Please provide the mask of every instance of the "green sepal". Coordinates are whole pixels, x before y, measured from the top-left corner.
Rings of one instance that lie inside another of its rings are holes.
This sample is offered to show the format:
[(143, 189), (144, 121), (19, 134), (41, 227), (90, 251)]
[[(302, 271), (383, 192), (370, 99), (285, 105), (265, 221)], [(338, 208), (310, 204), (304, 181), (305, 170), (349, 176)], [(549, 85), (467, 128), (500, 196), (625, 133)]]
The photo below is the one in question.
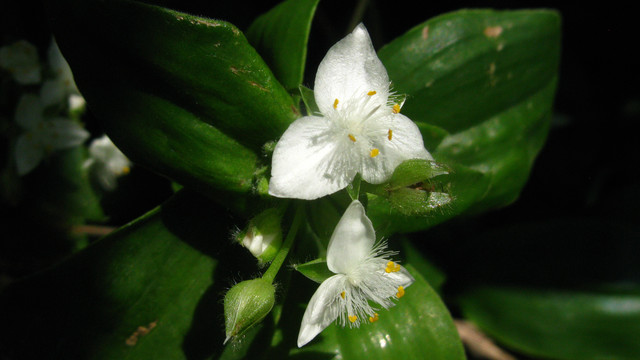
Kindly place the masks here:
[(224, 300), (224, 307), (226, 338), (225, 343), (232, 338), (240, 336), (257, 324), (270, 312), (274, 305), (275, 301), (275, 287), (268, 281), (261, 278), (241, 282), (233, 286), (226, 294)]
[(295, 270), (296, 270), (306, 277), (318, 283), (321, 283), (327, 279), (335, 274), (329, 270), (327, 266), (326, 259), (316, 259), (306, 263), (294, 265)]
[(320, 114), (319, 108), (315, 100), (314, 91), (310, 89), (303, 85), (300, 85), (299, 88), (300, 95), (302, 99), (305, 106), (307, 116), (315, 115)]

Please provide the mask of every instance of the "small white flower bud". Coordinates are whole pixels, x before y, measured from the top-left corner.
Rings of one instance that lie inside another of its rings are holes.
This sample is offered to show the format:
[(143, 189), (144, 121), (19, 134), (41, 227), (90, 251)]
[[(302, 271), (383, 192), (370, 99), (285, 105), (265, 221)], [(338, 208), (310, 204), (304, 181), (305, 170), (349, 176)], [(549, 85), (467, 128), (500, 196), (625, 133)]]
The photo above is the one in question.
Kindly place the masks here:
[(282, 244), (281, 214), (278, 209), (272, 208), (264, 211), (249, 221), (249, 224), (245, 231), (240, 232), (237, 237), (237, 241), (250, 251), (262, 263), (271, 262), (276, 255)]

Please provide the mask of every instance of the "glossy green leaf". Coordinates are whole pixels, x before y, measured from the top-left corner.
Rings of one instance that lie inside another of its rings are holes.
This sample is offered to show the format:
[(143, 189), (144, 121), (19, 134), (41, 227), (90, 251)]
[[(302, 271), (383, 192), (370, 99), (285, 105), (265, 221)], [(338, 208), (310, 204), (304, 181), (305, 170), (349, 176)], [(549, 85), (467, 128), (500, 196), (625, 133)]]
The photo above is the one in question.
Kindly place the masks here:
[(221, 353), (224, 337), (221, 297), (223, 291), (232, 285), (228, 279), (244, 269), (249, 273), (256, 272), (254, 260), (247, 251), (229, 242), (227, 225), (215, 206), (198, 195), (180, 193), (165, 204), (85, 249), (52, 269), (9, 286), (0, 297), (0, 347), (12, 358), (137, 359), (181, 359), (204, 358)]
[(237, 28), (227, 22), (198, 17), (134, 1), (120, 0), (106, 2), (94, 0), (50, 0), (49, 7), (51, 22), (60, 48), (70, 64), (76, 80), (92, 112), (100, 119), (105, 130), (116, 144), (133, 160), (177, 181), (205, 192), (217, 189), (245, 192), (251, 189), (261, 147), (267, 141), (277, 139), (299, 114), (291, 98), (255, 50)]
[(292, 92), (296, 91), (303, 80), (307, 50), (307, 45), (313, 16), (319, 0), (289, 0), (281, 3), (266, 13), (257, 18), (246, 31), (246, 35), (249, 41), (257, 50), (272, 70), (277, 79), (281, 82), (286, 89)]
[(315, 339), (301, 349), (293, 349), (290, 354), (296, 358), (305, 358), (305, 357), (348, 360), (355, 359), (430, 359), (434, 360), (441, 359), (451, 360), (465, 359), (464, 351), (451, 317), (448, 311), (437, 294), (414, 268), (408, 264), (407, 268), (416, 280), (406, 291), (406, 295), (400, 299), (394, 308), (379, 311), (379, 320), (371, 324), (365, 324), (355, 329), (343, 328), (333, 323)]
[[(452, 187), (451, 195), (455, 198), (451, 208), (427, 219), (417, 217), (403, 222), (413, 230), (424, 229), (458, 214), (479, 212), (509, 204), (517, 198), (528, 177), (532, 164), (546, 137), (555, 91), (560, 49), (560, 17), (556, 12), (545, 10), (505, 11), (480, 10), (462, 10), (437, 17), (415, 27), (380, 50), (379, 55), (387, 69), (395, 91), (409, 95), (401, 111), (418, 124), (427, 148), (439, 163), (446, 164), (451, 170), (448, 180)], [(385, 209), (384, 204), (374, 201), (370, 206), (385, 217), (375, 219), (389, 224), (389, 232), (408, 231), (406, 227), (397, 226), (393, 210)], [(475, 177), (474, 191), (463, 190), (461, 184), (468, 183), (469, 176)]]
[(637, 359), (640, 352), (640, 292), (637, 288), (631, 292), (621, 293), (611, 293), (576, 291), (542, 290), (528, 288), (482, 287), (464, 294), (460, 302), (463, 314), (497, 340), (512, 348), (535, 357), (558, 359)]
[(317, 283), (322, 283), (322, 282), (335, 274), (328, 269), (327, 264), (325, 259), (317, 259), (301, 264), (294, 265), (295, 270), (299, 272), (309, 279), (314, 281)]

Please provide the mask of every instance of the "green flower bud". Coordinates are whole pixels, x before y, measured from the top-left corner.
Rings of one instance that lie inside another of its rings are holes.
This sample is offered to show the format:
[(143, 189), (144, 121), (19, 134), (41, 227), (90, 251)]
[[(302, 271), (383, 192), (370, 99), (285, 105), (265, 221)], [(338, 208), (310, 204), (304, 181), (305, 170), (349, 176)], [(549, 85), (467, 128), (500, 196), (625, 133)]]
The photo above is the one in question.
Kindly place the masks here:
[(275, 288), (270, 282), (261, 278), (241, 282), (232, 287), (227, 293), (224, 300), (224, 307), (226, 338), (224, 344), (233, 337), (241, 335), (259, 322), (270, 312), (274, 305), (275, 301)]
[(264, 211), (251, 220), (246, 230), (238, 234), (237, 241), (245, 247), (262, 263), (271, 262), (276, 255), (282, 244), (281, 214), (278, 209), (272, 208)]

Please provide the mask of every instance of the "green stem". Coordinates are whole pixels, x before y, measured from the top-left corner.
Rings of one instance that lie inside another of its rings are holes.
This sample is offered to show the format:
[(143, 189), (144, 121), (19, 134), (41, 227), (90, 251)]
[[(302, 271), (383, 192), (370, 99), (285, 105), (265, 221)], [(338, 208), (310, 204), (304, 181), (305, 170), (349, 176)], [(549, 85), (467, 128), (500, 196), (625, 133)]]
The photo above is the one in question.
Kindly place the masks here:
[(352, 200), (358, 200), (360, 191), (361, 180), (361, 176), (358, 172), (351, 184), (348, 185), (346, 189), (348, 193)]
[(272, 284), (275, 278), (286, 258), (291, 248), (296, 235), (301, 223), (303, 212), (302, 206), (298, 206), (296, 210), (292, 224), (290, 229), (281, 248), (279, 250), (274, 259), (265, 273), (263, 274), (262, 279), (268, 280)]

